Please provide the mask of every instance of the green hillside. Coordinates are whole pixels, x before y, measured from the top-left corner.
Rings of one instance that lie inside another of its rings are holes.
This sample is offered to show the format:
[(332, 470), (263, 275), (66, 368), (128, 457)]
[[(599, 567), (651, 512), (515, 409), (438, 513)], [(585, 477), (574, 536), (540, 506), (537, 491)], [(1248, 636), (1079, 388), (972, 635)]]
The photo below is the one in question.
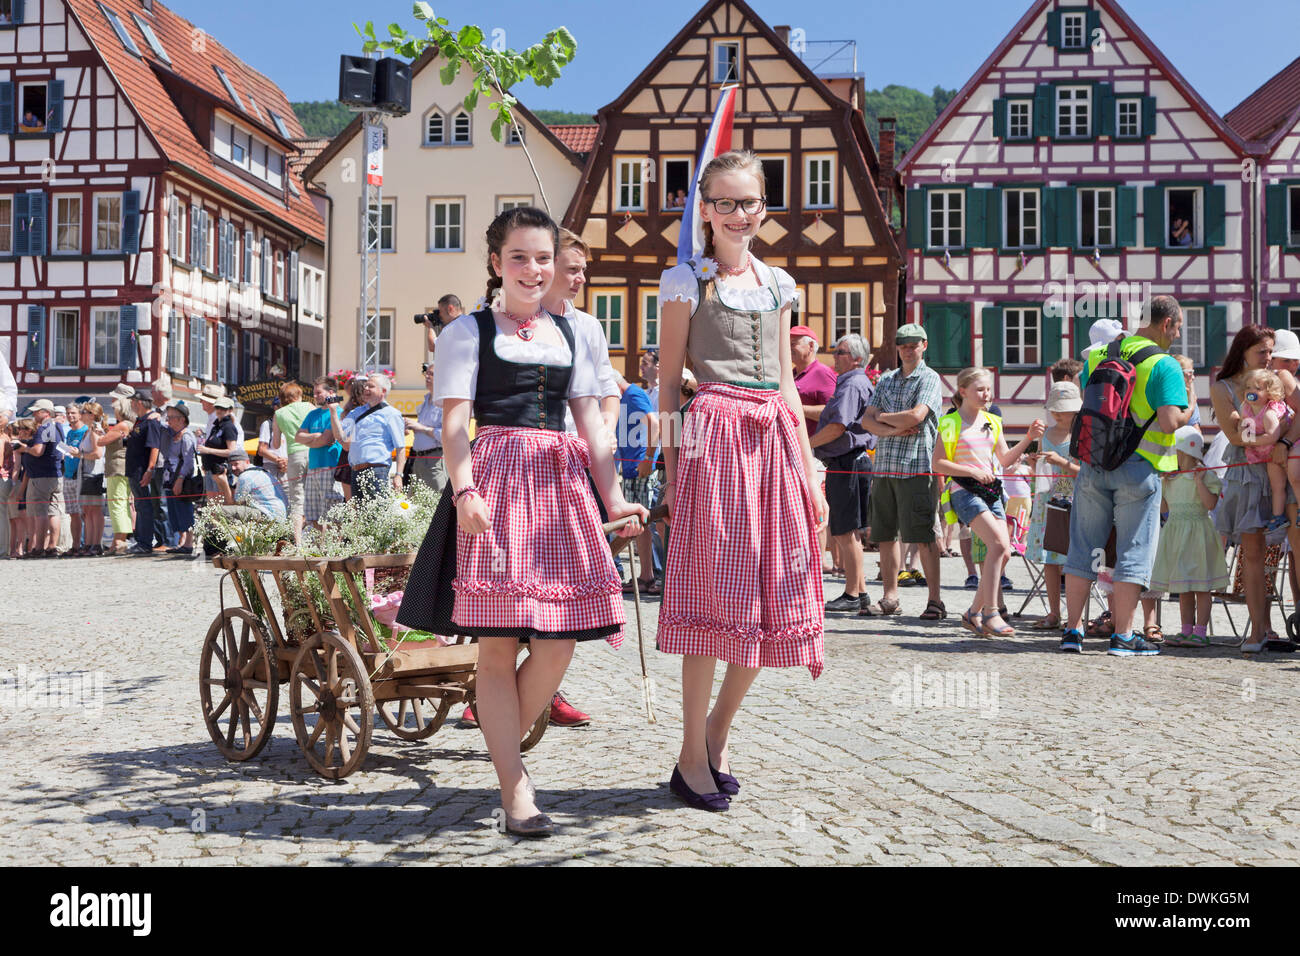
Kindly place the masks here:
[(349, 123), (355, 114), (345, 106), (336, 101), (316, 101), (314, 102), (299, 102), (290, 104), (302, 125), (308, 137), (316, 137), (333, 138)]

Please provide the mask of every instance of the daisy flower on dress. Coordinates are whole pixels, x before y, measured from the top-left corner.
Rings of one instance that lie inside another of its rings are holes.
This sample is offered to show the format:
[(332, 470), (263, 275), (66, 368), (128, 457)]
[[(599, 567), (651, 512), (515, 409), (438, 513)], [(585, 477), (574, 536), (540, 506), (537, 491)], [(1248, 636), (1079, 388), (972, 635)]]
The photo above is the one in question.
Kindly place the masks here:
[(694, 273), (701, 279), (708, 279), (715, 278), (719, 272), (717, 261), (711, 258), (703, 257), (692, 262)]

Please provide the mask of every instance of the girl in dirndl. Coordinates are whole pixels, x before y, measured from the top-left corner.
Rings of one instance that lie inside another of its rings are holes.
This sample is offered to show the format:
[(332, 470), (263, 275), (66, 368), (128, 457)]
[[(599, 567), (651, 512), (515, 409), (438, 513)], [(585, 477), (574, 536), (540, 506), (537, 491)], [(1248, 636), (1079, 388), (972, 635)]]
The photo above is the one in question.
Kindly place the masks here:
[[(788, 330), (796, 283), (784, 271), (764, 265), (749, 250), (765, 214), (765, 181), (761, 162), (751, 152), (722, 153), (705, 167), (698, 185), (706, 243), (703, 256), (666, 270), (661, 281), (660, 411), (669, 426), (679, 423), (679, 389), (687, 357), (700, 384), (676, 439), (663, 441), (670, 534), (657, 644), (662, 651), (683, 655), (683, 741), (670, 786), (691, 807), (725, 812), (740, 785), (729, 772), (729, 737), (732, 721), (761, 667), (805, 666), (815, 679), (823, 670), (823, 601), (818, 530), (827, 515), (793, 377)], [(710, 711), (716, 661), (727, 661), (726, 676)]]
[[(552, 821), (536, 807), (535, 791), (520, 758), (519, 741), (553, 699), (578, 641), (604, 639), (615, 647), (621, 646), (624, 614), (621, 586), (587, 479), (588, 466), (612, 519), (634, 516), (621, 533), (635, 537), (648, 512), (624, 500), (598, 408), (599, 384), (594, 360), (572, 326), (547, 312), (541, 304), (554, 276), (558, 226), (541, 210), (521, 206), (498, 215), (487, 231), (490, 277), (486, 302), (500, 289), (500, 305), (460, 317), (443, 328), (435, 355), (435, 398), (443, 407), (443, 446), (449, 480), (412, 571), (397, 622), (434, 633), (471, 635), (479, 640), (475, 711), (498, 777), (507, 833), (542, 837), (554, 831)], [(565, 405), (571, 408), (581, 438), (564, 432)], [(529, 641), (530, 655), (515, 669), (519, 641)], [(468, 433), (471, 405), (478, 427), (472, 453)]]

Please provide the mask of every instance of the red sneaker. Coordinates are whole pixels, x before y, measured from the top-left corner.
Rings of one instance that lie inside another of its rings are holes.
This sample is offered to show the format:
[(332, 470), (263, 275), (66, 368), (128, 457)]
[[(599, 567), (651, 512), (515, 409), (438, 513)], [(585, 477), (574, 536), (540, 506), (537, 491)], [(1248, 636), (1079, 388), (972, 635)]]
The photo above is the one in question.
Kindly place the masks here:
[(572, 706), (561, 693), (557, 692), (554, 696), (551, 705), (550, 722), (562, 726), (587, 726), (591, 721), (591, 717)]
[(465, 727), (476, 728), (479, 726), (478, 722), (470, 706), (467, 705), (460, 719), (460, 724)]

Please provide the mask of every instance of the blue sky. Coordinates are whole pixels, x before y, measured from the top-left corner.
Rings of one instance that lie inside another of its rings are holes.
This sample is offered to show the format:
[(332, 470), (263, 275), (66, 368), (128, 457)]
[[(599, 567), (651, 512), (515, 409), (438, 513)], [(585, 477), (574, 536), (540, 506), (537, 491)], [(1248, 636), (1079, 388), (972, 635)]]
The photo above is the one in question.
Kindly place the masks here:
[[(906, 4), (893, 0), (752, 0), (750, 5), (769, 23), (802, 27), (809, 40), (857, 40), (859, 68), (871, 89), (894, 83), (929, 91), (936, 85), (959, 88), (1029, 7), (1030, 0), (932, 0)], [(517, 48), (534, 43), (551, 27), (566, 25), (578, 40), (578, 57), (553, 88), (522, 87), (517, 91), (529, 107), (593, 112), (616, 97), (703, 4), (704, 0), (662, 0), (647, 4), (604, 0), (557, 0), (549, 4), (520, 0), (432, 1), (435, 11), (456, 26), (472, 22), (488, 30), (503, 28), (508, 45)], [(221, 0), (163, 0), (280, 84), (292, 101), (331, 99), (336, 96), (338, 53), (360, 51), (352, 23), (366, 17), (381, 25), (394, 21), (414, 30), (410, 0), (372, 0), (366, 4), (336, 0)], [(1122, 6), (1215, 110), (1226, 112), (1300, 53), (1300, 4), (1293, 0), (1250, 0), (1233, 4), (1218, 0), (1129, 0)]]

